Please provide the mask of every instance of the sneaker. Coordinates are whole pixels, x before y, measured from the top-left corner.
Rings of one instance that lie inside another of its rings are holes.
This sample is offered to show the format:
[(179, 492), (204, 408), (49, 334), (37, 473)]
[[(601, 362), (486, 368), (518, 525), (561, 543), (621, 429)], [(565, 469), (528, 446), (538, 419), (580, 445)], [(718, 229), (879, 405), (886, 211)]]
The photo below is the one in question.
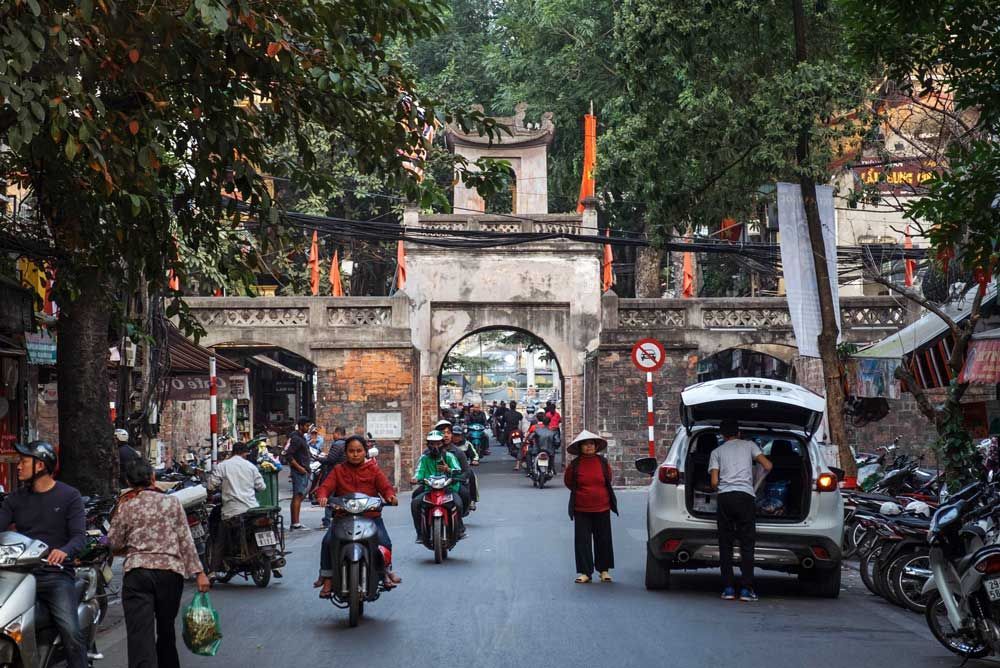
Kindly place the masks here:
[(734, 600), (737, 598), (735, 588), (731, 586), (725, 588), (722, 594), (721, 598), (724, 600)]
[(418, 544), (422, 544), (422, 538), (418, 535), (415, 540), (415, 543)]
[(753, 589), (747, 588), (742, 588), (740, 592), (740, 600), (746, 602), (755, 602), (759, 600), (758, 596), (756, 594)]
[(299, 523), (298, 523), (290, 525), (290, 530), (301, 530), (306, 528), (303, 524)]

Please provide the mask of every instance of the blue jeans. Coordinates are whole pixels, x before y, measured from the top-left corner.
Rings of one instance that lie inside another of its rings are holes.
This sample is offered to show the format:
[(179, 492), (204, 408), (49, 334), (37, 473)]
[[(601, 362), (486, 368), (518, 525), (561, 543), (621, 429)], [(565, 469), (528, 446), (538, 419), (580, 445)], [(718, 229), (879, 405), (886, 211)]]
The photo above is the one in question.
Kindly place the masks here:
[[(330, 553), (330, 549), (332, 540), (332, 525), (327, 531), (321, 543), (320, 574), (321, 577), (333, 577), (334, 575), (332, 560)], [(391, 551), (392, 549), (392, 544), (385, 526), (383, 518), (380, 516), (374, 519), (378, 533), (378, 544)], [(387, 569), (390, 564), (386, 564)]]
[(37, 571), (35, 575), (36, 581), (36, 599), (46, 606), (53, 624), (57, 629), (65, 650), (68, 668), (86, 668), (88, 663), (86, 655), (87, 651), (85, 638), (80, 628), (77, 610), (79, 601), (72, 574), (64, 572)]
[(293, 469), (291, 472), (292, 491), (294, 495), (304, 496), (309, 486), (310, 478), (310, 474), (308, 471), (304, 473), (299, 473)]

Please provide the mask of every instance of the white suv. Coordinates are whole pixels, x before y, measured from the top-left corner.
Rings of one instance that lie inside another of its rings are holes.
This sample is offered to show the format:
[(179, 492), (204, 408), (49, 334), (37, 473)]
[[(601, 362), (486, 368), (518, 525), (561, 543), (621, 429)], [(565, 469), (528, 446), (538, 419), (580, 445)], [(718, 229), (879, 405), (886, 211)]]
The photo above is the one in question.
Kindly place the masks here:
[[(648, 538), (645, 577), (646, 589), (669, 589), (671, 570), (716, 567), (720, 564), (714, 493), (711, 489), (708, 467), (710, 454), (722, 441), (717, 429), (723, 416), (738, 419), (742, 438), (756, 441), (775, 466), (758, 487), (755, 565), (762, 569), (797, 573), (801, 582), (817, 595), (836, 598), (840, 589), (843, 506), (835, 472), (828, 467), (813, 436), (822, 419), (826, 400), (802, 387), (785, 382), (753, 378), (730, 378), (691, 385), (681, 393), (682, 425), (664, 462), (658, 463), (653, 457), (636, 460), (636, 469), (653, 477), (648, 493), (647, 518)], [(734, 564), (740, 563), (738, 542), (735, 547)]]

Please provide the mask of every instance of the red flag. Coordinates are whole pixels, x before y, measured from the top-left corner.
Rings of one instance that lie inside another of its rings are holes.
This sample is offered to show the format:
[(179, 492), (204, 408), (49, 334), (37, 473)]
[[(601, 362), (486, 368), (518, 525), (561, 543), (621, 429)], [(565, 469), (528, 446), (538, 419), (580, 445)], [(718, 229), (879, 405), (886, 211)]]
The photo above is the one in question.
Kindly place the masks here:
[(343, 297), (344, 295), (341, 279), (339, 257), (339, 251), (335, 250), (331, 263), (330, 270), (330, 275), (331, 295), (337, 297)]
[[(610, 290), (615, 283), (615, 279), (613, 271), (613, 253), (611, 244), (604, 244), (604, 253), (602, 263), (602, 293)], [(606, 234), (610, 239), (610, 228), (607, 228)]]
[(396, 285), (396, 290), (402, 290), (405, 286), (407, 275), (407, 271), (404, 244), (403, 240), (399, 240), (397, 244), (397, 262)]
[[(690, 298), (694, 297), (695, 290), (694, 261), (694, 252), (683, 252), (682, 289), (682, 297), (686, 298)], [(685, 241), (690, 244), (691, 240), (690, 235)]]
[[(904, 283), (905, 287), (912, 287), (913, 283), (916, 261), (911, 259), (906, 259), (904, 262)], [(905, 227), (904, 249), (911, 249), (913, 248), (909, 225)]]
[(320, 273), (319, 268), (318, 231), (314, 231), (311, 246), (309, 259), (310, 273), (310, 278), (311, 294), (316, 297), (319, 292)]
[(170, 290), (175, 291), (180, 291), (180, 285), (179, 278), (176, 274), (172, 268), (168, 273), (168, 286)]
[(584, 140), (584, 157), (583, 170), (577, 212), (582, 213), (584, 209), (583, 200), (588, 197), (595, 196), (596, 185), (594, 177), (594, 173), (596, 166), (596, 155), (597, 151), (596, 140), (596, 117), (592, 112), (592, 104), (590, 113), (585, 115)]

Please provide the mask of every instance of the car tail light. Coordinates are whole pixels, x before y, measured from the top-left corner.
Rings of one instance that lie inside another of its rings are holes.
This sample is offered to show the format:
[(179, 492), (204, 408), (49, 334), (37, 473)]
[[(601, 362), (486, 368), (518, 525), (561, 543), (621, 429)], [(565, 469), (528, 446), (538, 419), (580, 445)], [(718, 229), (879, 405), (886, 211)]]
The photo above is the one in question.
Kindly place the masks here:
[(995, 574), (1000, 573), (1000, 554), (996, 554), (988, 557), (982, 560), (975, 565), (975, 569), (981, 573), (986, 574)]
[(829, 552), (824, 547), (817, 545), (811, 546), (811, 550), (815, 558), (821, 560), (829, 560), (830, 556)]
[(660, 482), (666, 484), (680, 484), (682, 480), (680, 472), (677, 467), (664, 465), (658, 469), (658, 477)]
[(823, 473), (817, 478), (816, 485), (816, 489), (821, 492), (834, 491), (837, 489), (837, 477), (831, 473)]
[(681, 545), (682, 541), (678, 539), (670, 539), (665, 541), (661, 547), (661, 551), (665, 553), (671, 553), (676, 552), (680, 545)]

